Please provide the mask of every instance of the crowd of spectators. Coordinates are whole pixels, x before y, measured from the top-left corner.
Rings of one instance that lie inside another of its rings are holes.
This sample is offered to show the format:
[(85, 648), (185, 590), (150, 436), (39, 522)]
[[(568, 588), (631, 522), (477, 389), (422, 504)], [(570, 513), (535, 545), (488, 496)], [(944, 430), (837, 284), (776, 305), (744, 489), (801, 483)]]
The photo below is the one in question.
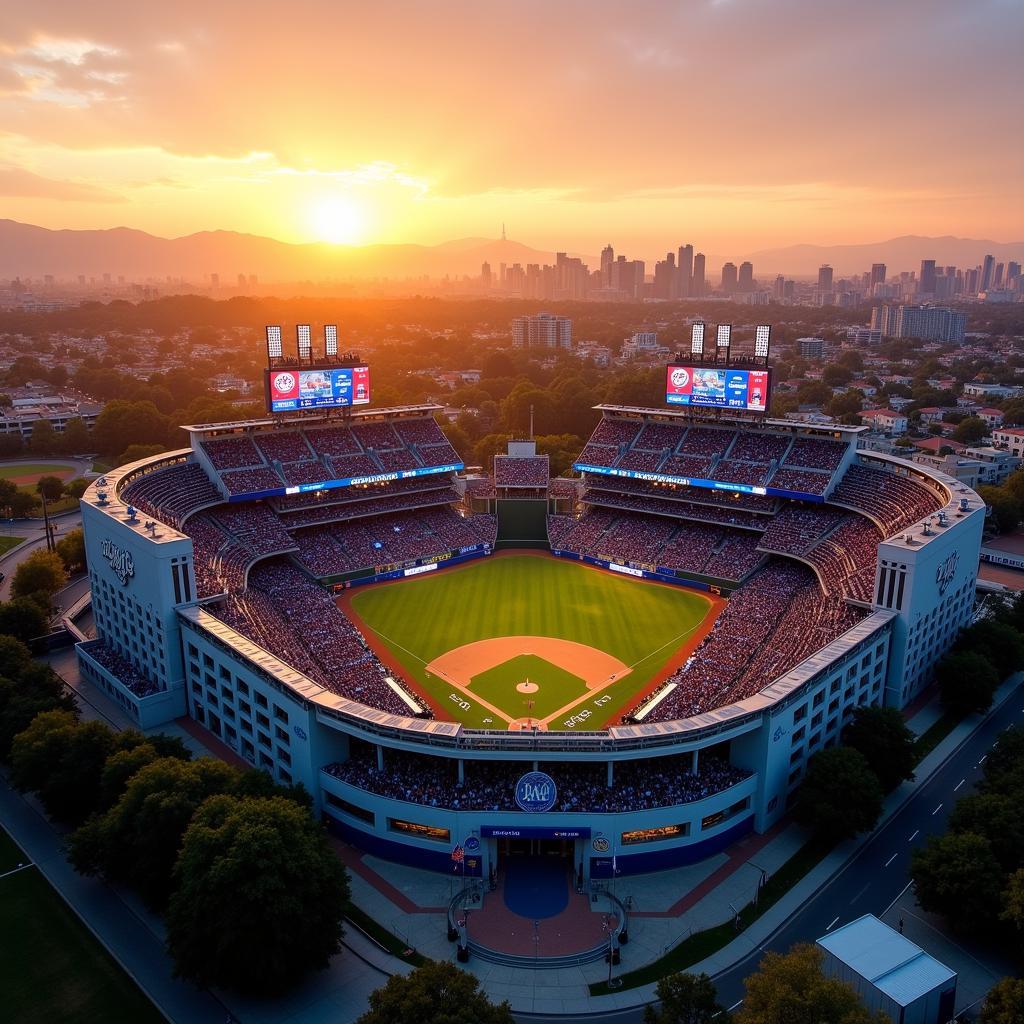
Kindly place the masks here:
[(430, 487), (421, 487), (409, 492), (383, 495), (379, 497), (362, 497), (358, 500), (335, 502), (297, 511), (282, 513), (282, 519), (289, 529), (357, 519), (389, 512), (454, 503), (458, 497), (446, 478), (439, 483), (435, 477), (434, 485)]
[(757, 486), (763, 485), (770, 468), (769, 464), (737, 461), (730, 458), (720, 460), (714, 468), (713, 478), (724, 482)]
[(281, 488), (285, 485), (282, 478), (270, 465), (254, 468), (227, 470), (220, 473), (220, 477), (231, 495), (244, 494)]
[(87, 653), (98, 663), (112, 674), (131, 692), (136, 696), (142, 698), (161, 692), (164, 687), (150, 678), (116, 650), (102, 641), (93, 641), (88, 646)]
[(223, 501), (222, 496), (209, 480), (203, 468), (195, 463), (180, 463), (169, 467), (145, 473), (132, 480), (122, 491), (120, 496), (123, 501), (136, 507), (145, 514), (177, 528), (191, 514), (202, 507)]
[(849, 467), (830, 499), (865, 512), (880, 524), (887, 538), (934, 513), (944, 506), (945, 502), (931, 489), (904, 476), (871, 467), (856, 464)]
[[(370, 650), (361, 634), (339, 609), (331, 595), (293, 566), (283, 562), (271, 562), (255, 567), (251, 573), (248, 589), (234, 595), (215, 613), (235, 629), (332, 692), (386, 712), (407, 717), (415, 713), (387, 681), (388, 671)], [(421, 700), (412, 697), (413, 706), (428, 714)]]
[(590, 439), (590, 443), (616, 447), (631, 444), (640, 431), (642, 425), (640, 421), (606, 417), (599, 422)]
[(787, 467), (791, 466), (828, 471), (831, 475), (839, 467), (848, 447), (847, 443), (828, 439), (808, 438), (794, 438), (791, 448), (782, 463)]
[(764, 551), (793, 555), (801, 555), (811, 546), (834, 529), (845, 518), (844, 513), (839, 510), (823, 506), (815, 507), (802, 507), (794, 505), (782, 510), (768, 522), (761, 539), (761, 547)]
[(860, 515), (846, 514), (836, 529), (812, 547), (802, 556), (816, 568), (826, 589), (835, 594), (845, 593), (859, 600), (869, 600), (874, 579), (878, 546), (882, 539), (881, 533), (872, 522)]
[(261, 502), (222, 506), (211, 514), (219, 526), (240, 541), (253, 553), (261, 557), (270, 554), (294, 549), (295, 543), (278, 517), (268, 506)]
[(443, 433), (435, 420), (429, 417), (397, 420), (394, 426), (399, 436), (406, 445), (414, 445), (419, 446), (441, 444), (446, 440)]
[(738, 508), (721, 505), (680, 501), (661, 496), (664, 492), (652, 489), (650, 498), (638, 493), (619, 493), (619, 480), (591, 482), (582, 500), (590, 504), (659, 514), (728, 526), (746, 527), (753, 529), (763, 529), (766, 524), (766, 517)]
[(496, 487), (547, 488), (549, 480), (549, 458), (545, 455), (526, 457), (517, 457), (497, 454), (494, 458), (494, 480)]
[(268, 462), (277, 461), (283, 463), (288, 463), (314, 460), (316, 457), (307, 443), (303, 434), (300, 430), (261, 433), (254, 435), (255, 444)]
[(816, 495), (825, 495), (832, 478), (831, 474), (801, 469), (794, 469), (783, 466), (776, 470), (767, 484), (774, 488)]
[[(514, 798), (515, 784), (524, 771), (523, 762), (464, 760), (463, 782), (459, 783), (455, 760), (388, 749), (383, 752), (383, 767), (378, 769), (376, 755), (367, 743), (352, 742), (347, 761), (331, 763), (323, 768), (328, 774), (363, 791), (424, 806), (470, 811), (518, 811)], [(603, 763), (562, 763), (539, 766), (553, 777), (558, 794), (553, 810), (563, 813), (617, 813), (685, 804), (708, 798), (743, 781), (752, 773), (712, 757), (700, 759), (697, 773), (692, 775), (690, 755), (615, 764), (612, 786), (607, 785), (607, 766)]]
[(428, 467), (456, 465), (462, 461), (455, 449), (448, 441), (442, 443), (428, 446), (416, 446), (416, 450), (424, 465)]
[(260, 465), (264, 461), (249, 436), (206, 439), (200, 444), (214, 468), (219, 471)]
[(618, 447), (602, 444), (596, 444), (592, 441), (587, 443), (578, 458), (577, 462), (598, 466), (609, 467), (613, 465), (618, 455)]
[(347, 427), (326, 427), (324, 428), (305, 428), (304, 433), (314, 453), (334, 457), (343, 457), (347, 455), (358, 454), (361, 450), (359, 444)]
[(781, 460), (790, 446), (791, 441), (790, 437), (766, 432), (738, 431), (728, 454), (729, 459), (767, 464)]
[(631, 449), (624, 453), (616, 464), (617, 468), (646, 472), (652, 472), (657, 471), (659, 466), (665, 457), (663, 452), (646, 451)]
[(353, 435), (364, 449), (385, 450), (401, 447), (402, 443), (391, 424), (385, 421), (382, 422), (354, 423), (351, 428)]
[(633, 444), (633, 448), (660, 451), (667, 449), (674, 451), (679, 444), (685, 431), (685, 427), (673, 424), (653, 423), (648, 422), (644, 426), (639, 435)]
[(675, 684), (675, 688), (650, 711), (643, 721), (663, 721), (690, 717), (751, 696), (850, 628), (866, 614), (849, 606), (837, 595), (824, 593), (810, 569), (794, 563), (775, 561), (764, 567), (735, 592), (711, 631), (691, 657), (664, 685)]
[(705, 575), (728, 580), (742, 580), (757, 567), (764, 557), (757, 549), (760, 535), (743, 531), (727, 531), (725, 537), (709, 558), (703, 571)]

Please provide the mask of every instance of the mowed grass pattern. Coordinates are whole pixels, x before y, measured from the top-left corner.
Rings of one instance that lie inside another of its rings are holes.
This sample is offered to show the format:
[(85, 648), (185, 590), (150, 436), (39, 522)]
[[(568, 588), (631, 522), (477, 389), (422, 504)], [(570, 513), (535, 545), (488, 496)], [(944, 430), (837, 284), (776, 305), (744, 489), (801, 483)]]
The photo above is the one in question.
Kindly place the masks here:
[[(441, 654), (471, 642), (494, 637), (529, 635), (557, 637), (592, 646), (618, 658), (634, 670), (600, 694), (585, 695), (548, 727), (579, 730), (599, 727), (622, 712), (668, 661), (675, 650), (697, 632), (710, 611), (709, 601), (690, 590), (623, 578), (574, 562), (550, 557), (512, 556), (486, 558), (463, 567), (357, 592), (351, 601), (356, 612), (403, 666), (407, 678), (428, 693), (456, 720), (475, 727), (506, 728), (468, 694), (436, 678), (427, 679), (423, 666)], [(524, 717), (519, 695), (502, 709), (512, 718)]]

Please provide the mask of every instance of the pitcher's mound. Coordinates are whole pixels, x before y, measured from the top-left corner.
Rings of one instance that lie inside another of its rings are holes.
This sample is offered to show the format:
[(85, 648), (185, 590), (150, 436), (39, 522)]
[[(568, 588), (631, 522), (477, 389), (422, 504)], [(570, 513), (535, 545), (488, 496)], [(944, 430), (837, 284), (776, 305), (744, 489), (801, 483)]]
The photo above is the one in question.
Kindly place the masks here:
[(521, 693), (536, 693), (539, 688), (537, 684), (528, 681), (524, 681), (516, 685), (516, 690)]

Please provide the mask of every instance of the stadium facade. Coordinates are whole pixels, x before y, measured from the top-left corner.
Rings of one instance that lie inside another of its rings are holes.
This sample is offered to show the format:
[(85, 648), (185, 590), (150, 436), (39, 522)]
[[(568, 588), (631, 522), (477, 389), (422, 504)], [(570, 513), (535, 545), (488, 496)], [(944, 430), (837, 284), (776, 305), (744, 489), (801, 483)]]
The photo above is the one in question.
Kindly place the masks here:
[[(985, 503), (961, 482), (922, 466), (857, 449), (858, 428), (804, 426), (782, 421), (696, 418), (689, 411), (603, 407), (601, 422), (577, 461), (583, 480), (559, 487), (560, 508), (572, 513), (549, 517), (553, 553), (623, 573), (729, 594), (735, 620), (722, 620), (691, 662), (618, 722), (598, 731), (524, 732), (476, 730), (432, 717), (426, 701), (371, 658), (334, 603), (332, 588), (415, 575), (492, 553), (494, 518), (478, 512), (458, 459), (433, 421), (434, 406), (298, 416), (188, 427), (190, 446), (119, 468), (89, 487), (81, 506), (97, 637), (78, 644), (81, 673), (146, 728), (187, 714), (246, 761), (313, 794), (316, 810), (339, 836), (384, 858), (450, 872), (453, 846), (463, 848), (462, 872), (489, 876), (509, 849), (554, 850), (570, 857), (581, 881), (693, 862), (777, 821), (790, 804), (810, 755), (834, 742), (855, 707), (869, 703), (905, 707), (929, 680), (932, 667), (972, 615)], [(518, 779), (536, 770), (576, 797), (572, 806), (516, 800)], [(532, 493), (544, 493), (534, 462), (521, 477)], [(499, 459), (500, 486), (515, 486), (513, 466)], [(796, 579), (803, 589), (777, 598)]]

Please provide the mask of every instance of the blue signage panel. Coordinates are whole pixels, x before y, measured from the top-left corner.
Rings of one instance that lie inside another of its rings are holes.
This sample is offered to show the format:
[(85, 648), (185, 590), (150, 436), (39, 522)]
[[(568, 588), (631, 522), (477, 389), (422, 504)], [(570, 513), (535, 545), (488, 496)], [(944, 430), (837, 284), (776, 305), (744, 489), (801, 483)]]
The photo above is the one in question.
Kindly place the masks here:
[(452, 464), (420, 468), (412, 470), (390, 472), (287, 486), (231, 495), (228, 502), (248, 501), (259, 498), (298, 494), (365, 484), (386, 482), (461, 471), (465, 467), (462, 462)]
[(514, 794), (515, 801), (521, 810), (532, 813), (541, 813), (549, 811), (555, 804), (557, 796), (557, 789), (552, 778), (543, 772), (534, 771), (525, 774), (517, 781)]
[(520, 826), (491, 826), (483, 825), (480, 832), (483, 837), (504, 838), (549, 839), (569, 839), (590, 838), (591, 832), (590, 827), (572, 827), (564, 828)]
[(792, 490), (696, 478), (683, 477), (660, 473), (579, 463), (575, 463), (572, 468), (577, 471), (602, 475), (718, 490), (789, 498), (817, 502), (825, 502), (823, 495)]

